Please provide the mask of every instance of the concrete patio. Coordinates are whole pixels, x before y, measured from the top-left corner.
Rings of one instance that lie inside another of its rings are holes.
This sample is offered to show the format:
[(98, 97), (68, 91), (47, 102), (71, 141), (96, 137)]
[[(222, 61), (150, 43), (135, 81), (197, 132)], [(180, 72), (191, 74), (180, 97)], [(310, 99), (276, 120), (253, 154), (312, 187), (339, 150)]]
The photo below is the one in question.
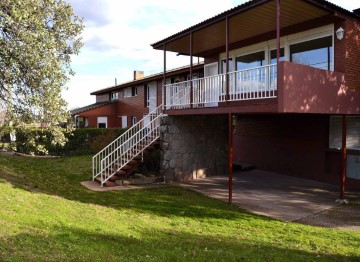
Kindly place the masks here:
[[(241, 208), (257, 214), (266, 216), (285, 221), (294, 221), (325, 210), (333, 207), (337, 205), (336, 200), (339, 195), (339, 190), (336, 186), (305, 179), (282, 175), (270, 172), (259, 170), (250, 170), (250, 171), (234, 173), (233, 182), (233, 203)], [(227, 202), (228, 200), (228, 177), (218, 176), (188, 181), (176, 184), (182, 187), (196, 191), (208, 196)]]

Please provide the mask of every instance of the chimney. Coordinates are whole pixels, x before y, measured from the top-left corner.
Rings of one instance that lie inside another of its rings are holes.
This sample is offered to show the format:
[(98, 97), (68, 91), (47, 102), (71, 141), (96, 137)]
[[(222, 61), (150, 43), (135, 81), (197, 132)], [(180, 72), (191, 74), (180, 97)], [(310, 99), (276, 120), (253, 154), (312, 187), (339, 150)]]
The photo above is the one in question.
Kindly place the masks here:
[(139, 71), (135, 70), (134, 73), (134, 80), (136, 80), (140, 79), (144, 77), (144, 71)]
[(355, 10), (354, 8), (353, 13), (355, 13), (355, 14), (360, 16), (360, 8), (356, 9)]
[(117, 78), (115, 78), (115, 86), (117, 86)]

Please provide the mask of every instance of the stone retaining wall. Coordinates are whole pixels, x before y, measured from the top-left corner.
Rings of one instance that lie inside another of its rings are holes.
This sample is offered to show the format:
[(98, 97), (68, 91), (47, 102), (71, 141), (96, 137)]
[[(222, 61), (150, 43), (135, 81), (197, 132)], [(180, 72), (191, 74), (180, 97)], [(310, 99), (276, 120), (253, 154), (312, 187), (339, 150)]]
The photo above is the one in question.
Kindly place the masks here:
[(161, 160), (161, 175), (165, 176), (167, 181), (178, 181), (198, 178), (208, 176), (223, 175), (227, 175), (228, 171), (228, 120), (227, 116), (168, 116), (162, 118), (161, 123), (160, 137), (162, 145)]

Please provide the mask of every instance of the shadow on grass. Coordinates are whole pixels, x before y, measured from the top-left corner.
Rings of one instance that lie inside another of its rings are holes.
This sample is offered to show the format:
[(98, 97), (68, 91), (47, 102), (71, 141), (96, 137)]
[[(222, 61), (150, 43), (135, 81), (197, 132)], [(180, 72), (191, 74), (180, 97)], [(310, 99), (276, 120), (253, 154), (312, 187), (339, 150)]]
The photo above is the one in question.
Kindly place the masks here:
[(173, 230), (152, 231), (142, 228), (136, 230), (132, 233), (122, 232), (110, 233), (105, 231), (101, 232), (94, 232), (72, 227), (54, 227), (49, 229), (49, 233), (28, 232), (5, 238), (3, 243), (9, 248), (5, 250), (0, 242), (0, 254), (6, 262), (6, 258), (15, 261), (100, 261), (207, 261), (359, 261), (359, 257), (352, 255), (346, 256), (326, 254), (314, 246), (307, 251), (301, 251), (279, 246), (277, 243), (270, 244), (264, 241), (249, 240), (242, 236), (235, 236), (231, 238), (220, 237), (202, 233), (198, 234)]
[[(204, 218), (241, 219), (257, 219), (258, 217), (245, 212), (239, 212), (239, 209), (229, 206), (221, 201), (208, 198), (199, 193), (173, 186), (149, 189), (103, 192), (94, 192), (80, 185), (80, 181), (90, 180), (91, 168), (91, 158), (87, 156), (50, 159), (36, 159), (21, 157), (12, 157), (0, 155), (0, 183), (6, 182), (12, 184), (12, 186), (36, 193), (41, 193), (58, 196), (69, 200), (76, 201), (88, 204), (94, 204), (117, 209), (128, 209), (167, 217), (178, 216)], [(268, 220), (265, 217), (260, 219)]]

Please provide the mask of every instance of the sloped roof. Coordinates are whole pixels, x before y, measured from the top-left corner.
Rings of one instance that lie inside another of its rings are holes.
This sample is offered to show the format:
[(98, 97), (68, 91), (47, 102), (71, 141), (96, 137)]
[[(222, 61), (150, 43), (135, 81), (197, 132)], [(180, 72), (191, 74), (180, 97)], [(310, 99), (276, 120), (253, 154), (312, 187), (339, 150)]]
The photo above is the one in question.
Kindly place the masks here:
[[(144, 77), (136, 80), (125, 82), (115, 86), (109, 87), (92, 92), (91, 95), (98, 95), (104, 93), (110, 92), (116, 90), (122, 89), (127, 87), (134, 86), (145, 83), (148, 83), (155, 80), (160, 79), (163, 77), (163, 72), (159, 73), (158, 73), (147, 76)], [(170, 76), (189, 71), (190, 67), (188, 66), (184, 66), (182, 67), (176, 68), (171, 70), (167, 70), (166, 74), (168, 75), (166, 76)], [(204, 65), (203, 61), (198, 64), (194, 64), (193, 66), (193, 70), (197, 70), (202, 68)]]
[(101, 107), (106, 105), (111, 104), (117, 101), (118, 100), (114, 100), (110, 101), (100, 102), (85, 106), (80, 108), (75, 108), (77, 109), (70, 110), (71, 115), (77, 115), (81, 113)]
[[(220, 41), (225, 42), (225, 24), (226, 18), (229, 18), (229, 26), (230, 30), (229, 37), (229, 42), (232, 43), (246, 40), (257, 35), (268, 33), (276, 30), (276, 0), (252, 0), (217, 15), (177, 33), (157, 42), (151, 45), (154, 49), (163, 50), (165, 44), (167, 51), (179, 52), (185, 54), (189, 54), (189, 49), (190, 33), (193, 33), (193, 55), (200, 56), (210, 55), (210, 50), (215, 50), (221, 46)], [(324, 0), (281, 0), (281, 6), (280, 10), (281, 16), (281, 27), (285, 28), (317, 19), (327, 19), (332, 20), (341, 19), (338, 14), (353, 17), (360, 20), (360, 16), (356, 13), (347, 10), (341, 7)]]

